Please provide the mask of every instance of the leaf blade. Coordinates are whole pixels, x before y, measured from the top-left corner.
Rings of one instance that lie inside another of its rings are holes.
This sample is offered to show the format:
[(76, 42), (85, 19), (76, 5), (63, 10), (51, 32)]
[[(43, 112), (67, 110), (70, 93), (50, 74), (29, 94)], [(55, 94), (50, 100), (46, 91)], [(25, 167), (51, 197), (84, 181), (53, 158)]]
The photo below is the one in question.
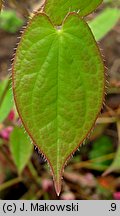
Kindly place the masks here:
[(33, 147), (31, 144), (29, 139), (28, 139), (26, 134), (25, 134), (23, 129), (21, 128), (16, 127), (13, 131), (10, 136), (10, 148), (12, 155), (13, 159), (15, 163), (19, 173), (21, 173), (26, 165), (27, 165), (28, 162), (32, 153)]
[(0, 82), (0, 122), (4, 121), (5, 117), (6, 118), (10, 111), (13, 106), (12, 95), (12, 90), (10, 88), (10, 83), (9, 79), (6, 79)]
[(75, 1), (68, 0), (64, 1), (66, 0), (46, 0), (44, 8), (44, 12), (48, 14), (46, 15), (49, 15), (52, 21), (55, 25), (61, 25), (62, 22), (65, 17), (69, 12), (78, 11), (78, 14), (82, 17), (87, 15), (94, 11), (102, 2), (104, 0), (95, 0), (97, 1), (91, 0), (93, 1), (89, 0), (84, 1), (78, 0), (73, 0)]
[[(104, 69), (100, 54), (90, 30), (87, 24), (75, 13), (71, 13), (66, 19), (61, 29), (55, 29), (46, 15), (40, 13), (33, 18), (24, 34), (17, 50), (13, 71), (13, 88), (14, 96), (17, 108), (23, 123), (27, 131), (35, 144), (46, 157), (52, 169), (55, 182), (56, 191), (59, 193), (61, 186), (61, 177), (63, 170), (66, 161), (82, 142), (90, 131), (100, 111), (104, 95)], [(88, 51), (83, 47), (85, 43)], [(91, 52), (94, 56), (94, 58), (91, 57)], [(98, 80), (96, 76), (96, 72), (98, 76)], [(97, 104), (93, 104), (95, 100)]]
[[(88, 23), (94, 35), (96, 40), (98, 41), (102, 39), (112, 28), (113, 30), (113, 28), (119, 19), (120, 17), (120, 10), (116, 8), (107, 8), (103, 10), (100, 15), (99, 15), (92, 21)], [(98, 27), (99, 25), (99, 29)]]

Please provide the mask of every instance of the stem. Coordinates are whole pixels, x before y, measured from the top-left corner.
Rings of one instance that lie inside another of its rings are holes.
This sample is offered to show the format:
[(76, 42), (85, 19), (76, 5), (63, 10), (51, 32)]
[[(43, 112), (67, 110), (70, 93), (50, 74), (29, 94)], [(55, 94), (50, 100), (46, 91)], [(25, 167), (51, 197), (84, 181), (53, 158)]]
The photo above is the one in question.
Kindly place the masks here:
[(98, 118), (97, 123), (99, 124), (103, 123), (102, 124), (114, 123), (118, 121), (118, 118), (116, 117), (101, 117), (103, 118)]
[(107, 93), (110, 94), (120, 94), (120, 87), (112, 87), (108, 89)]
[(87, 166), (87, 167), (92, 165), (91, 164), (91, 163), (95, 163), (96, 161), (99, 162), (97, 161), (102, 162), (108, 160), (113, 159), (115, 155), (115, 153), (110, 153), (112, 154), (105, 155), (94, 159), (81, 162), (73, 165), (74, 168), (76, 169), (80, 168), (84, 166), (84, 167)]
[(13, 172), (16, 172), (16, 169), (13, 163), (9, 157), (8, 158), (8, 153), (3, 150), (3, 146), (1, 146), (0, 149), (0, 154), (2, 154), (5, 159)]
[(0, 186), (0, 192), (8, 188), (9, 187), (10, 187), (22, 181), (21, 177), (16, 177), (18, 178), (15, 178), (6, 182), (1, 185)]
[(103, 171), (107, 169), (108, 167), (109, 166), (101, 165), (95, 165), (91, 163), (87, 163), (83, 165), (82, 168), (85, 168), (99, 171)]
[(120, 149), (120, 120), (116, 123), (118, 135), (118, 148), (116, 153), (115, 158), (110, 166), (102, 175), (103, 176), (105, 176), (114, 171), (120, 170), (119, 169), (119, 163)]
[(30, 173), (31, 173), (33, 178), (38, 185), (40, 185), (41, 182), (37, 172), (32, 163), (33, 162), (29, 162), (28, 166)]

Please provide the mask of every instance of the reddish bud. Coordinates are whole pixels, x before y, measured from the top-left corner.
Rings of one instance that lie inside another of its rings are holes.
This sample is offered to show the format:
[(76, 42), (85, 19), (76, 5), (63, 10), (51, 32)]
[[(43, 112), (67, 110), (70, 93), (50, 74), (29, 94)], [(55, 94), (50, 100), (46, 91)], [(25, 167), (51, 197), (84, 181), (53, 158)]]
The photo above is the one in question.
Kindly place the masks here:
[(42, 182), (42, 187), (44, 191), (48, 192), (53, 188), (53, 184), (52, 180), (48, 179), (44, 179)]
[(13, 129), (14, 128), (10, 126), (8, 127), (3, 129), (0, 133), (0, 135), (3, 139), (8, 140), (9, 140), (10, 133), (11, 133)]
[(62, 194), (60, 198), (62, 200), (75, 200), (75, 195), (71, 192), (66, 192)]
[(14, 110), (11, 110), (8, 116), (9, 121), (13, 121), (15, 117), (15, 113)]

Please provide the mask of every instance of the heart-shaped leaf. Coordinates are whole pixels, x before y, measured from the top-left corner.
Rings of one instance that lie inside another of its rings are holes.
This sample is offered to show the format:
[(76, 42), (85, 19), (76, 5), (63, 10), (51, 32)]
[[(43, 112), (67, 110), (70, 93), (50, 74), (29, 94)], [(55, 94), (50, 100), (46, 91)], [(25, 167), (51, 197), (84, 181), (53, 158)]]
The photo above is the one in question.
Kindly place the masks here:
[(50, 17), (52, 21), (55, 25), (61, 25), (62, 22), (66, 15), (70, 12), (76, 11), (82, 17), (87, 15), (94, 11), (98, 6), (98, 5), (102, 3), (103, 0), (70, 0), (46, 0), (44, 8), (44, 10)]
[(89, 133), (100, 111), (104, 96), (104, 68), (100, 53), (90, 30), (86, 22), (75, 13), (71, 13), (68, 15), (61, 28), (55, 28), (51, 23), (48, 17), (44, 13), (36, 14), (25, 31), (18, 47), (14, 63), (13, 72), (13, 88), (14, 96), (18, 112), (27, 131), (35, 144), (46, 157), (52, 170), (55, 182), (55, 187), (58, 194), (59, 194), (61, 187), (61, 178), (64, 166), (67, 160), (77, 149)]

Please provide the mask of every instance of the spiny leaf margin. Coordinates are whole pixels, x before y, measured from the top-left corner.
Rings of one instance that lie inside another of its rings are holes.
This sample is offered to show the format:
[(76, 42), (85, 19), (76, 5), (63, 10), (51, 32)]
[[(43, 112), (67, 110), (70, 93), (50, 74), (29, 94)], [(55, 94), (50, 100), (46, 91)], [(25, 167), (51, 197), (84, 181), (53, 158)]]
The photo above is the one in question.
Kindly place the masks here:
[[(14, 66), (16, 62), (16, 56), (15, 59), (13, 67), (13, 89), (14, 97), (17, 109), (20, 117), (26, 130), (32, 139), (34, 143), (38, 148), (45, 156), (48, 162), (49, 163), (52, 170), (53, 175), (55, 182), (56, 180), (54, 170), (50, 161), (48, 157), (47, 156), (36, 142), (32, 135), (31, 135), (30, 131), (24, 122), (24, 120), (20, 112), (19, 111), (19, 110), (16, 99), (14, 88), (15, 84), (14, 86)], [(80, 145), (88, 135), (93, 127), (98, 116), (102, 106), (102, 102), (104, 98), (104, 90), (103, 88), (103, 91), (102, 95), (103, 93), (101, 104), (95, 120), (91, 127), (85, 136), (76, 147), (68, 156), (65, 160), (62, 167), (60, 174), (59, 185), (55, 186), (58, 193), (58, 195), (61, 189), (61, 178), (65, 164), (66, 164), (66, 162), (71, 156), (78, 148)], [(46, 17), (53, 27), (54, 29), (54, 27), (51, 22), (49, 18), (46, 14), (42, 13), (37, 13), (39, 14), (36, 14), (30, 22), (22, 36), (22, 40), (25, 34), (28, 29), (28, 28), (36, 17), (42, 15), (40, 16)], [(64, 24), (69, 17), (70, 16), (74, 15), (80, 18), (76, 13), (69, 13), (67, 17), (66, 16), (66, 20), (64, 20), (63, 25), (64, 27)], [(84, 20), (82, 20), (85, 24), (87, 27), (89, 31), (90, 34), (91, 32), (91, 31), (87, 25)], [(21, 41), (18, 47), (19, 48), (21, 43)], [(96, 46), (98, 50), (97, 43), (96, 45)], [(101, 60), (102, 62), (102, 57)], [(17, 53), (16, 54), (17, 56)]]

